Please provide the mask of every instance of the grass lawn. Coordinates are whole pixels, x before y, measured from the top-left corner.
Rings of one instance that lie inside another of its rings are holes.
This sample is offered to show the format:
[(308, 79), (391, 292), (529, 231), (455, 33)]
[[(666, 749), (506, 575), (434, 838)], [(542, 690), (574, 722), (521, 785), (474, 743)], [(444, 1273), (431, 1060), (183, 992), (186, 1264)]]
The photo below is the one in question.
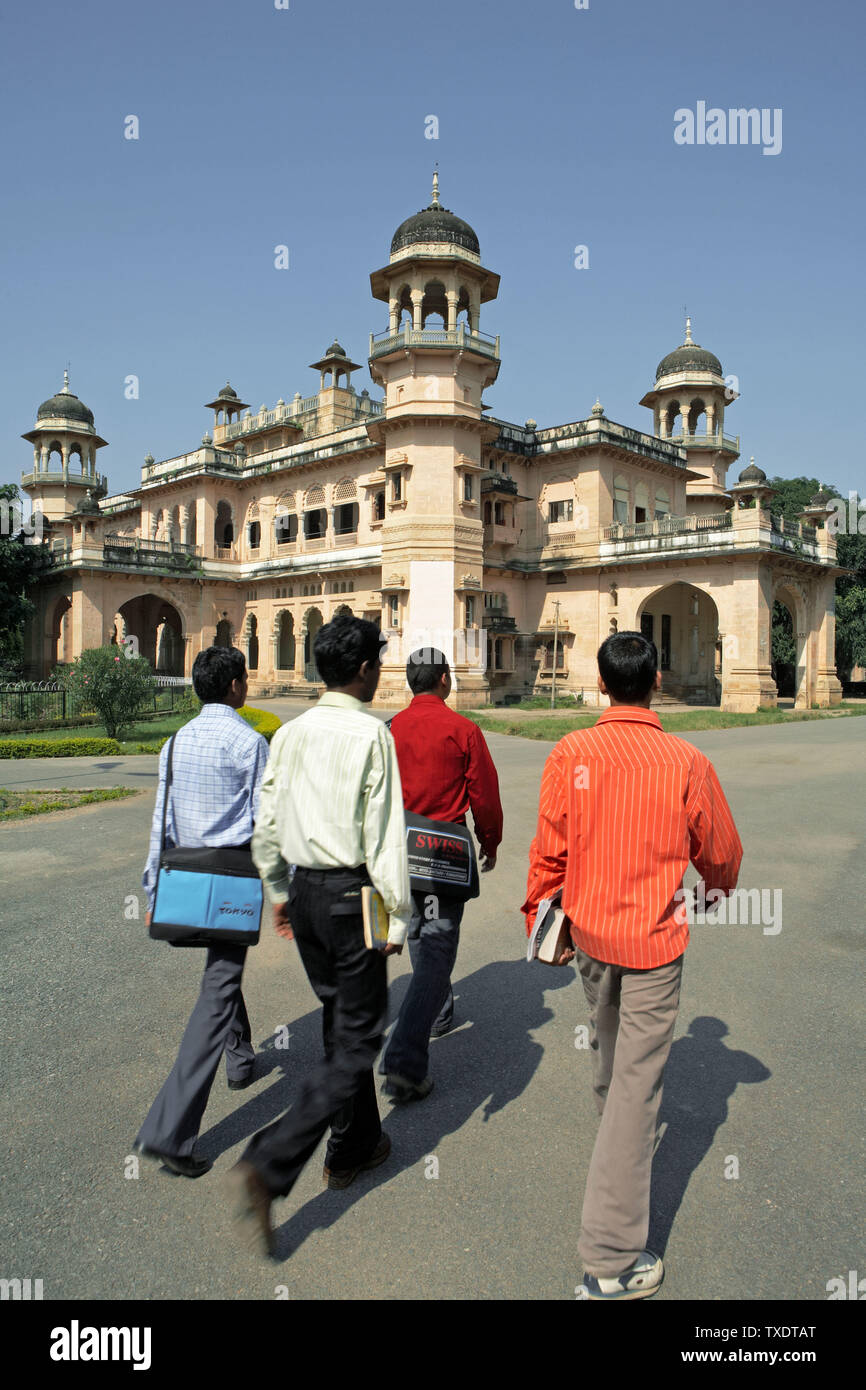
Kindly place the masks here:
[[(671, 733), (788, 723), (809, 720), (866, 715), (866, 704), (843, 704), (832, 709), (800, 711), (764, 710), (746, 714), (727, 712), (716, 709), (701, 709), (690, 712), (658, 713), (664, 731)], [(466, 713), (482, 730), (540, 740), (556, 741), (575, 730), (593, 727), (603, 710), (564, 714), (560, 711), (534, 718), (510, 718), (510, 710), (499, 716), (480, 710)]]
[(9, 821), (49, 812), (68, 809), (97, 802), (117, 800), (138, 794), (138, 789), (123, 788), (105, 789), (51, 789), (29, 790), (0, 788), (0, 821)]

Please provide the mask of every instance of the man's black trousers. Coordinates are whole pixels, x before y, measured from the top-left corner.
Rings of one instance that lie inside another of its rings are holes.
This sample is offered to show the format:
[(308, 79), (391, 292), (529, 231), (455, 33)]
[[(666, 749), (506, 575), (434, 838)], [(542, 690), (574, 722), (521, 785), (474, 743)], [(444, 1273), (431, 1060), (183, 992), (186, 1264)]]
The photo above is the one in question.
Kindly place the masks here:
[(381, 1046), (387, 1000), (386, 962), (380, 952), (365, 947), (360, 899), (361, 886), (370, 882), (364, 865), (356, 869), (296, 870), (289, 892), (289, 914), (296, 945), (311, 985), (323, 1006), (323, 1035), (325, 1058), (309, 1075), (295, 1104), (285, 1115), (255, 1135), (242, 1157), (254, 1165), (273, 1194), (287, 1195), (330, 1124), (331, 1130), (325, 1166), (336, 1172), (359, 1166), (368, 1159), (382, 1136), (372, 1068)]

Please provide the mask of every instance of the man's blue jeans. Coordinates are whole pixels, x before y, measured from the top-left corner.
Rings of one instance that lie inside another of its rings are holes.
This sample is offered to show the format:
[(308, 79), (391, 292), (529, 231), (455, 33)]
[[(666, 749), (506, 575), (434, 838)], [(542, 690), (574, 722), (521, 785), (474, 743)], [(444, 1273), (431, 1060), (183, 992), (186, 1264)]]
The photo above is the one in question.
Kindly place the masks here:
[(449, 1021), (453, 1005), (450, 978), (458, 950), (460, 925), (465, 907), (464, 902), (430, 894), (413, 893), (413, 912), (408, 931), (408, 937), (413, 974), (395, 1026), (384, 1055), (382, 1070), (419, 1084), (427, 1076), (429, 1037), (434, 1023)]

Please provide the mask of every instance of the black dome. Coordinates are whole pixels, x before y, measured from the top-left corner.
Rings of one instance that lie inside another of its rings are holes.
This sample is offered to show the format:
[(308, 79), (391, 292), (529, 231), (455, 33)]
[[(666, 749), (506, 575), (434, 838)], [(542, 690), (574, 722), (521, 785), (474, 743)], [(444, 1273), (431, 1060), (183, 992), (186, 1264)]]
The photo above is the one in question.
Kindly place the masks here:
[(99, 514), (100, 510), (99, 506), (90, 489), (88, 489), (85, 497), (82, 499), (77, 508), (78, 514)]
[(692, 343), (681, 346), (664, 357), (659, 364), (656, 371), (656, 381), (667, 374), (685, 372), (690, 370), (710, 371), (720, 376), (723, 375), (722, 366), (718, 358), (712, 353)]
[(480, 256), (480, 248), (477, 236), (471, 226), (448, 210), (432, 203), (426, 208), (402, 222), (394, 234), (391, 244), (391, 255), (418, 242), (438, 242), (459, 246)]
[(92, 427), (94, 423), (93, 413), (79, 398), (69, 391), (61, 391), (40, 405), (37, 412), (37, 420), (61, 417), (88, 424)]
[(755, 465), (753, 461), (739, 474), (739, 482), (744, 484), (753, 483), (765, 484), (767, 480), (766, 473)]
[(820, 490), (809, 500), (809, 506), (825, 507), (829, 501), (833, 500), (834, 495), (825, 488), (822, 483)]

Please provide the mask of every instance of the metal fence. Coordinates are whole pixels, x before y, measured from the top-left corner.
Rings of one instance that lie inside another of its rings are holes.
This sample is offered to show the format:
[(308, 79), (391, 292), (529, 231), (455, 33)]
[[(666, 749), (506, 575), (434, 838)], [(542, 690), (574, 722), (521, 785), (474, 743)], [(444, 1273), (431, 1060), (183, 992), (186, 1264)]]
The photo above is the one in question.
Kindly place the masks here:
[[(93, 711), (54, 681), (22, 682), (0, 685), (0, 721), (44, 721), (73, 719)], [(191, 683), (190, 678), (159, 676), (154, 679), (151, 702), (142, 710), (142, 714), (173, 711)]]

